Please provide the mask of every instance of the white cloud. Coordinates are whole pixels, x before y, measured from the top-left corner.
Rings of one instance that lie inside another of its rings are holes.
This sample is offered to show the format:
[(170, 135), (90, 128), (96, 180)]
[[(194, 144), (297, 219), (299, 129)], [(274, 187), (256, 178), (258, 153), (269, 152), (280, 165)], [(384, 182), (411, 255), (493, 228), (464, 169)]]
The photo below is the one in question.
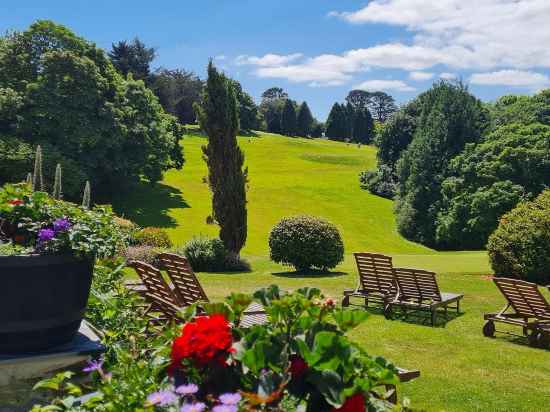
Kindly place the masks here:
[(261, 57), (242, 55), (238, 56), (234, 62), (238, 65), (252, 65), (272, 67), (275, 66), (280, 66), (289, 63), (302, 57), (302, 53), (296, 53), (287, 55), (271, 54), (267, 54)]
[(325, 54), (307, 58), (299, 53), (286, 55), (268, 54), (261, 57), (244, 55), (237, 58), (236, 64), (257, 66), (254, 73), (260, 77), (283, 78), (293, 82), (306, 82), (313, 86), (339, 85), (351, 81), (357, 73), (374, 68), (402, 69), (410, 72), (409, 79), (416, 81), (429, 80), (428, 75), (437, 67), (448, 71), (439, 75), (442, 79), (457, 79), (456, 74), (448, 73), (461, 70), (478, 71), (526, 70), (550, 68), (550, 0), (372, 0), (364, 7), (354, 12), (331, 12), (330, 16), (336, 16), (354, 24), (383, 24), (403, 27), (413, 35), (409, 42), (402, 41), (382, 43), (369, 47), (350, 50), (337, 54)]
[[(355, 12), (330, 13), (354, 24), (369, 23), (403, 26), (415, 34), (412, 45), (403, 47), (423, 47), (430, 51), (426, 58), (432, 61), (430, 67), (439, 63), (458, 68), (489, 68), (504, 67), (523, 68), (539, 66), (550, 67), (550, 24), (550, 1), (545, 0), (372, 0), (365, 7)], [(446, 55), (445, 59), (439, 58), (440, 54)]]
[(525, 87), (537, 89), (550, 84), (550, 77), (542, 74), (530, 71), (510, 70), (502, 70), (486, 73), (475, 73), (470, 78), (471, 84), (498, 86), (508, 86)]
[(457, 80), (457, 76), (456, 74), (447, 72), (442, 72), (444, 73), (440, 73), (439, 76), (441, 79), (448, 80)]
[(434, 73), (430, 72), (414, 71), (409, 73), (409, 78), (414, 81), (426, 81), (431, 79), (434, 77)]
[(226, 60), (227, 57), (224, 55), (217, 55), (216, 57), (215, 55), (215, 60)]
[(369, 80), (363, 82), (359, 84), (354, 87), (356, 89), (360, 89), (370, 91), (378, 91), (383, 90), (400, 91), (407, 92), (416, 90), (415, 88), (410, 86), (404, 82), (400, 80)]

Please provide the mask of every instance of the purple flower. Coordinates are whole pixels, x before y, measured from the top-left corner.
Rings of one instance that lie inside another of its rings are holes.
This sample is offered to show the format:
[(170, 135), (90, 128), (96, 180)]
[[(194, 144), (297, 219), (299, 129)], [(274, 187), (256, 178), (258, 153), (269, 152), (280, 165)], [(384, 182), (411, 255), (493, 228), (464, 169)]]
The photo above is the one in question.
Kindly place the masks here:
[(98, 372), (102, 371), (102, 367), (104, 362), (103, 358), (98, 360), (94, 360), (88, 361), (87, 365), (83, 370), (83, 372), (87, 372), (98, 371)]
[(61, 232), (69, 230), (71, 228), (71, 224), (69, 220), (66, 218), (59, 218), (61, 219), (57, 219), (53, 222), (53, 226), (54, 232)]
[(199, 389), (197, 385), (193, 384), (189, 384), (185, 385), (182, 385), (176, 388), (175, 392), (181, 395), (191, 395), (197, 393)]
[(219, 396), (219, 398), (220, 402), (225, 405), (237, 405), (240, 401), (242, 396), (238, 393), (226, 393)]
[(190, 404), (189, 403), (185, 404), (181, 407), (180, 412), (203, 412), (207, 406), (203, 403), (194, 403)]
[(168, 390), (160, 390), (162, 391), (155, 392), (151, 394), (147, 397), (147, 400), (150, 404), (155, 405), (164, 406), (172, 404), (176, 402), (178, 398), (172, 391)]
[(223, 405), (218, 405), (213, 408), (212, 411), (213, 412), (237, 412), (238, 410), (237, 406), (233, 405), (225, 405), (221, 404)]
[(46, 228), (44, 229), (40, 229), (40, 231), (38, 233), (38, 240), (41, 242), (45, 242), (51, 240), (55, 235), (55, 234), (54, 230)]

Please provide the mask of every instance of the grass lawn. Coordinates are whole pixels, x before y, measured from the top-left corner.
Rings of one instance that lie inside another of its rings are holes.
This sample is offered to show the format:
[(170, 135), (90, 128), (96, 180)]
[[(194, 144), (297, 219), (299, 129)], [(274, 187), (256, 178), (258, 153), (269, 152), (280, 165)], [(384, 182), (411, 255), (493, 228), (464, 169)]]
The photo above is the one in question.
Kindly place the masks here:
[[(464, 293), (463, 314), (442, 326), (433, 328), (417, 322), (397, 320), (389, 321), (375, 311), (367, 322), (351, 334), (371, 353), (384, 356), (405, 368), (421, 369), (421, 378), (400, 386), (400, 395), (409, 397), (414, 407), (431, 411), (550, 411), (550, 351), (529, 348), (523, 340), (503, 335), (490, 339), (482, 337), (483, 313), (500, 309), (504, 302), (488, 277), (490, 270), (485, 252), (438, 252), (403, 239), (396, 231), (391, 201), (374, 196), (358, 188), (358, 172), (375, 166), (375, 152), (373, 148), (319, 140), (295, 139), (265, 134), (258, 138), (239, 137), (239, 143), (244, 150), (249, 171), (248, 212), (248, 242), (242, 254), (252, 263), (253, 272), (240, 274), (199, 274), (210, 297), (215, 300), (224, 297), (230, 290), (251, 291), (274, 282), (289, 290), (307, 285), (321, 288), (326, 295), (340, 297), (343, 289), (356, 286), (356, 274), (351, 253), (355, 251), (376, 251), (391, 254), (396, 265), (419, 267), (438, 271), (441, 290)], [(205, 223), (211, 207), (209, 189), (203, 179), (206, 175), (206, 167), (201, 158), (201, 145), (207, 143), (203, 137), (191, 136), (183, 140), (186, 162), (183, 171), (168, 171), (163, 182), (154, 186), (142, 185), (114, 203), (115, 210), (144, 226), (165, 227), (175, 243), (179, 244), (200, 233), (212, 236), (217, 235), (217, 227)], [(303, 213), (323, 216), (337, 225), (342, 233), (346, 249), (346, 259), (333, 273), (298, 277), (286, 268), (270, 262), (267, 242), (269, 230), (281, 217)]]

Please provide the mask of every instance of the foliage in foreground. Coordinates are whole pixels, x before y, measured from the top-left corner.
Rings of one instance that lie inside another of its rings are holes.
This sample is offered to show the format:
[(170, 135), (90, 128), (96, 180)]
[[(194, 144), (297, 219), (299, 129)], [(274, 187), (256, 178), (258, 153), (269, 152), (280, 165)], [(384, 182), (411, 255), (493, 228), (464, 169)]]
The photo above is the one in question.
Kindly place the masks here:
[[(153, 93), (140, 81), (122, 77), (115, 69), (104, 51), (62, 26), (49, 21), (36, 21), (27, 31), (10, 33), (0, 39), (0, 166), (0, 182), (23, 180), (31, 168), (34, 145), (41, 144), (48, 156), (45, 160), (46, 176), (53, 176), (56, 164), (60, 162), (65, 173), (65, 194), (69, 200), (79, 197), (85, 181), (89, 179), (96, 188), (121, 187), (144, 176), (153, 182), (160, 180), (164, 171), (174, 167), (179, 168), (184, 164), (179, 140), (180, 130), (175, 118), (165, 113)], [(9, 162), (10, 169), (3, 169), (4, 162)]]
[[(368, 316), (366, 312), (337, 308), (333, 300), (324, 298), (317, 289), (305, 288), (289, 294), (282, 293), (275, 285), (258, 291), (253, 296), (233, 294), (222, 303), (203, 304), (199, 314), (197, 304), (189, 308), (184, 315), (187, 320), (177, 338), (171, 326), (159, 334), (146, 336), (146, 323), (136, 298), (123, 288), (121, 266), (114, 262), (97, 266), (88, 318), (105, 331), (104, 339), (109, 349), (104, 360), (92, 362), (85, 370), (94, 374), (93, 382), (81, 388), (71, 381), (72, 375), (66, 372), (36, 384), (36, 389), (54, 391), (58, 395), (49, 406), (35, 406), (33, 412), (60, 411), (150, 410), (165, 411), (253, 411), (257, 410), (285, 412), (296, 411), (300, 404), (307, 412), (368, 411), (403, 410), (386, 402), (384, 385), (397, 383), (396, 369), (384, 359), (371, 357), (360, 347), (346, 337), (345, 333), (363, 322)], [(253, 298), (261, 302), (266, 309), (269, 323), (248, 328), (235, 327)], [(87, 392), (95, 393), (82, 401), (76, 398)]]
[(299, 272), (312, 268), (323, 270), (332, 269), (343, 260), (344, 248), (341, 236), (336, 226), (326, 220), (309, 216), (298, 216), (282, 219), (271, 231), (269, 238), (270, 256), (273, 261), (294, 266)]
[(502, 216), (498, 227), (490, 237), (487, 246), (490, 260), (494, 271), (497, 276), (516, 277), (543, 285), (550, 284), (550, 189), (547, 189), (533, 201), (520, 203), (516, 208)]
[(113, 256), (126, 246), (126, 234), (115, 222), (115, 217), (110, 208), (103, 206), (98, 206), (91, 210), (60, 200), (50, 197), (47, 193), (38, 191), (32, 192), (27, 183), (13, 185), (7, 184), (0, 188), (0, 241), (5, 240), (14, 245), (18, 245), (22, 252), (30, 253), (53, 254), (70, 253), (81, 256), (95, 256), (104, 257)]

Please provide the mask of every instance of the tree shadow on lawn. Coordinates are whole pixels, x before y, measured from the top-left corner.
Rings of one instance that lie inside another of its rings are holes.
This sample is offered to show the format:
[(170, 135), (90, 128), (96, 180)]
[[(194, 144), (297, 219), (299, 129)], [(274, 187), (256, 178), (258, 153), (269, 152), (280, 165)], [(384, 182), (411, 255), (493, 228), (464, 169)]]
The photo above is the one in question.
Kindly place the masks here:
[(140, 226), (150, 226), (164, 228), (172, 228), (178, 226), (177, 220), (167, 214), (169, 209), (184, 208), (191, 208), (182, 196), (182, 192), (178, 189), (161, 183), (156, 183), (152, 185), (147, 182), (139, 182), (129, 188), (127, 192), (121, 193), (113, 198), (113, 209), (117, 215), (131, 220)]
[(272, 272), (273, 276), (289, 278), (324, 278), (344, 276), (348, 274), (347, 272), (335, 271), (308, 270), (306, 271), (292, 271)]

